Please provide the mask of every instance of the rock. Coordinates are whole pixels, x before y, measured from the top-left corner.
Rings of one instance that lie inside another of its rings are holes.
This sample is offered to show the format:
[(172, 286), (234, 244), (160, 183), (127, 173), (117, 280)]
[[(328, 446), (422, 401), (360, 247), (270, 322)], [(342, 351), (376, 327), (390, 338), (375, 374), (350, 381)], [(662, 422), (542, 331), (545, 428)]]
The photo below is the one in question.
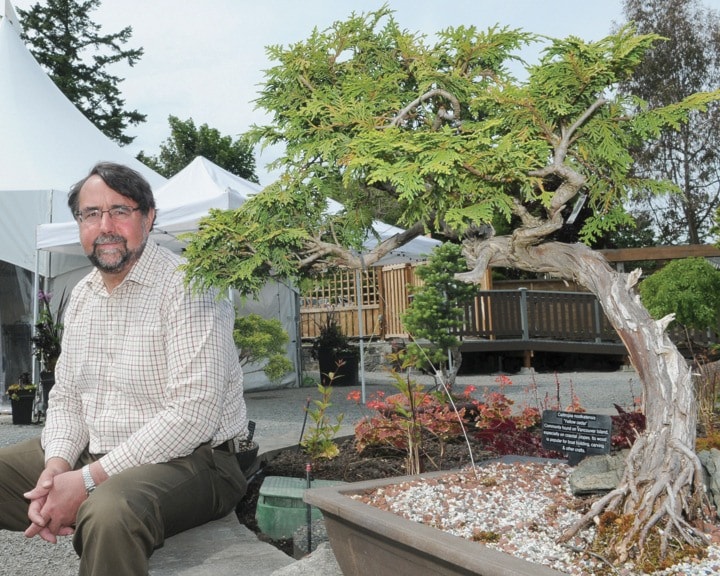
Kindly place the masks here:
[[(569, 479), (570, 487), (574, 495), (579, 496), (591, 494), (608, 492), (616, 487), (624, 474), (625, 462), (629, 450), (625, 450), (614, 454), (590, 456), (583, 459), (574, 470)], [(716, 511), (720, 510), (720, 450), (714, 448), (697, 453), (703, 467), (704, 479), (709, 499)]]
[(708, 497), (716, 511), (720, 510), (720, 450), (714, 448), (710, 448), (712, 449), (699, 452), (698, 455), (703, 467)]
[(615, 453), (589, 456), (583, 459), (574, 469), (569, 480), (571, 490), (574, 495), (578, 496), (606, 492), (616, 488), (624, 472), (628, 449)]

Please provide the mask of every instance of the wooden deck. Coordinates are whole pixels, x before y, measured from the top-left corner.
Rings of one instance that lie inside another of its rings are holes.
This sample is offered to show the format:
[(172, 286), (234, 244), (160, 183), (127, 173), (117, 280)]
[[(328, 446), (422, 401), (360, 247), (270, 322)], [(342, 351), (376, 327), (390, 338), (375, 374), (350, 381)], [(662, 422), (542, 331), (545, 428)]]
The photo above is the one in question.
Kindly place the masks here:
[[(464, 326), (455, 332), (462, 342), (461, 351), (466, 353), (521, 354), (528, 366), (533, 352), (626, 356), (626, 348), (608, 320), (595, 296), (587, 291), (571, 291), (573, 286), (552, 286), (552, 289), (529, 289), (522, 287), (509, 289), (479, 290), (474, 298), (464, 306)], [(410, 340), (402, 322), (402, 315), (410, 304), (412, 287), (422, 284), (414, 273), (414, 266), (397, 265), (355, 273), (347, 271), (331, 276), (312, 293), (301, 297), (301, 337), (308, 342), (314, 338), (328, 313), (332, 313), (347, 336), (357, 340), (362, 335), (364, 342), (382, 340)], [(694, 335), (694, 342), (702, 346), (717, 344), (717, 331), (708, 329), (707, 333)], [(687, 341), (683, 333), (669, 334), (682, 351)], [(361, 287), (354, 284), (360, 277)], [(546, 284), (536, 281), (538, 287)]]

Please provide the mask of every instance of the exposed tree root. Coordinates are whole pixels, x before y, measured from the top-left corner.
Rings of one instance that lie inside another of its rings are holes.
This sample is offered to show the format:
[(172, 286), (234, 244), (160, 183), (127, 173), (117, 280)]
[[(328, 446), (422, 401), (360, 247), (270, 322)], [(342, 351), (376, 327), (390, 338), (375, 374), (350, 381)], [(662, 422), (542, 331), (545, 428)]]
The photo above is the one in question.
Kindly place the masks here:
[[(673, 438), (665, 438), (661, 434), (652, 445), (648, 436), (641, 437), (631, 450), (623, 478), (618, 487), (597, 500), (586, 514), (563, 534), (559, 541), (566, 542), (579, 531), (594, 522), (598, 525), (596, 547), (615, 562), (622, 563), (631, 560), (658, 568), (662, 565), (690, 555), (701, 555), (710, 541), (690, 524), (695, 520), (709, 517), (709, 508), (703, 485), (701, 464), (695, 453)], [(660, 454), (661, 466), (648, 462), (647, 454)], [(666, 447), (662, 448), (656, 442), (660, 442)]]

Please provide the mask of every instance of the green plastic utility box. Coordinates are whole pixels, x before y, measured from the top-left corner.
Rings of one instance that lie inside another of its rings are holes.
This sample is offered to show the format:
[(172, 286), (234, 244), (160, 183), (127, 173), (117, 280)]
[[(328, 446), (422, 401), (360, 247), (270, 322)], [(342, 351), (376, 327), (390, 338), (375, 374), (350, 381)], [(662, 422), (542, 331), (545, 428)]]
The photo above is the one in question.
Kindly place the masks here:
[[(303, 501), (303, 494), (307, 487), (307, 479), (275, 476), (269, 476), (264, 479), (259, 491), (259, 497), (256, 509), (256, 521), (261, 532), (276, 540), (292, 538), (295, 531), (301, 526), (307, 523), (307, 505)], [(344, 482), (327, 480), (314, 480), (310, 482), (312, 488), (342, 484)], [(311, 519), (316, 520), (322, 518), (322, 514), (319, 509), (311, 507)]]

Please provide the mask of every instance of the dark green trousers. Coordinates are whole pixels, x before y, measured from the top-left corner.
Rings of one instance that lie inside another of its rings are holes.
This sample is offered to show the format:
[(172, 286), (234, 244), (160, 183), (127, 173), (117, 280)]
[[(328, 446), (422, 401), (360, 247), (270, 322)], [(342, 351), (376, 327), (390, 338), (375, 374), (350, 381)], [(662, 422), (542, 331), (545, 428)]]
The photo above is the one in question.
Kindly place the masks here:
[[(245, 493), (247, 485), (234, 455), (202, 446), (189, 455), (166, 463), (142, 465), (112, 476), (97, 487), (93, 493), (79, 508), (73, 541), (74, 548), (80, 557), (80, 576), (138, 576), (148, 574), (148, 560), (154, 550), (163, 545), (165, 538), (223, 516), (232, 511)], [(39, 438), (0, 448), (0, 529), (23, 531), (30, 525), (27, 516), (28, 501), (21, 495), (34, 487), (44, 466), (44, 454)], [(96, 459), (85, 450), (76, 464), (76, 469)]]

